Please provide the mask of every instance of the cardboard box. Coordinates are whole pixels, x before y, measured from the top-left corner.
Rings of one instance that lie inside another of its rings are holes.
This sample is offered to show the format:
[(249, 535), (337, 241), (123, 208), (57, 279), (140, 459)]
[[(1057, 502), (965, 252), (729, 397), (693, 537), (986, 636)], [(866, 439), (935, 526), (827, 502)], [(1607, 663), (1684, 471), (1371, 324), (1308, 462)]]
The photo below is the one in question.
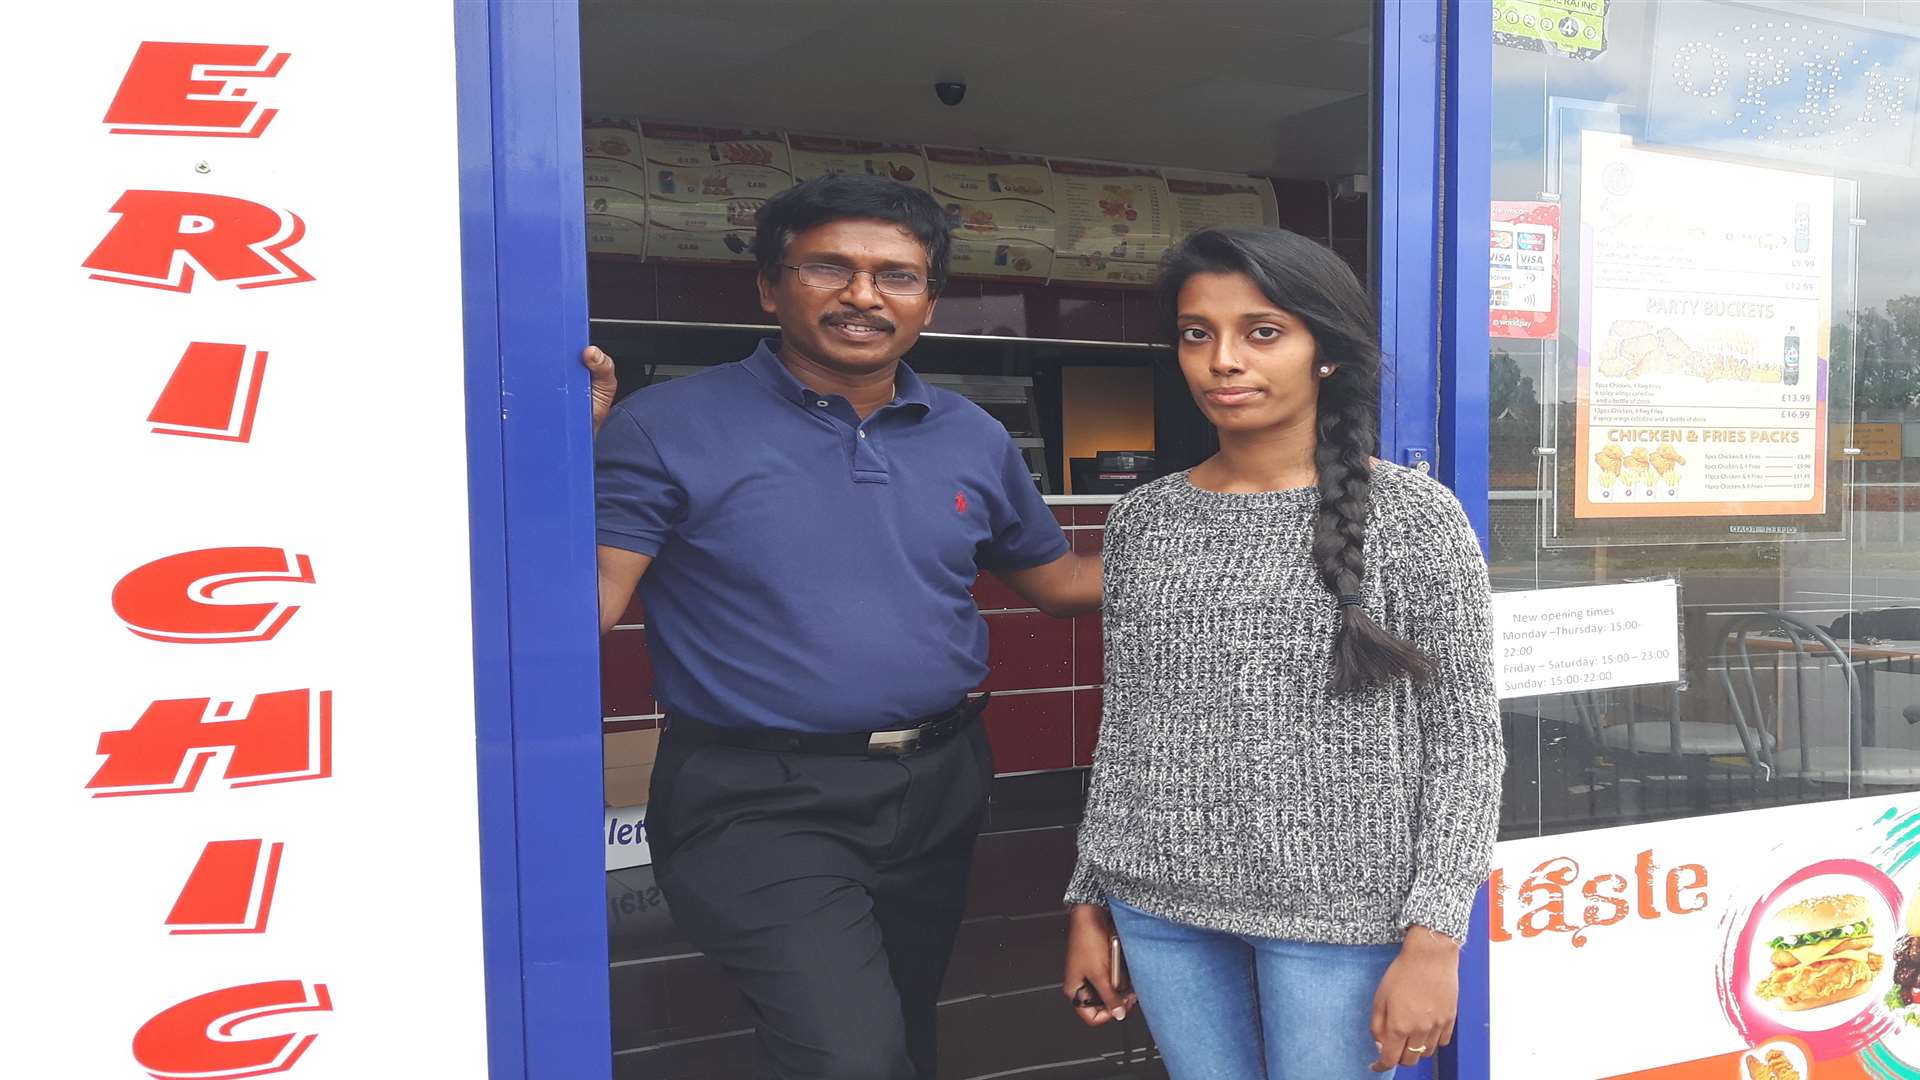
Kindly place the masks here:
[(603, 738), (605, 804), (610, 807), (640, 806), (646, 803), (659, 742), (659, 729), (608, 732)]

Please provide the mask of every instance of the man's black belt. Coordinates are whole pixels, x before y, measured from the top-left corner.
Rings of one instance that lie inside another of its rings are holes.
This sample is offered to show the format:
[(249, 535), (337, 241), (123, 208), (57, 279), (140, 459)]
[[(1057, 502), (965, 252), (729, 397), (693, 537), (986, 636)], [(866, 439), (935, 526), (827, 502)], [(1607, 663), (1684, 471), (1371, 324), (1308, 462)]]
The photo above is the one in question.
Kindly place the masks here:
[(946, 711), (901, 728), (865, 732), (815, 733), (763, 728), (738, 728), (713, 725), (679, 715), (668, 716), (665, 726), (672, 738), (697, 745), (720, 745), (753, 750), (853, 756), (901, 756), (934, 746), (958, 734), (986, 708), (990, 694), (983, 694)]

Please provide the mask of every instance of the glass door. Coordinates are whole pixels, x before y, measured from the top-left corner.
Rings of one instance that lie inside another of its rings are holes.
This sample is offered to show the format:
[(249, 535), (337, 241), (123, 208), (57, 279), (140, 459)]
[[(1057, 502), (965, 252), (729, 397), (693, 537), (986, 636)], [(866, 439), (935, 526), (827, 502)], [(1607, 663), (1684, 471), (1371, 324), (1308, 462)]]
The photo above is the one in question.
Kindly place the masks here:
[[(1724, 1056), (1729, 1076), (1776, 1051), (1801, 1074), (1827, 1060), (1858, 1058), (1866, 1076), (1913, 1076), (1920, 1049), (1888, 1050), (1910, 1013), (1899, 980), (1920, 977), (1901, 927), (1917, 927), (1912, 872), (1889, 822), (1904, 821), (1920, 779), (1920, 321), (1920, 162), (1914, 142), (1920, 81), (1920, 7), (1886, 3), (1493, 2), (1488, 514), (1508, 769), (1491, 906), (1493, 1076), (1651, 1076)], [(1818, 889), (1860, 909), (1847, 925), (1872, 924), (1857, 981), (1830, 1002), (1796, 1002), (1786, 974), (1815, 960), (1774, 921)], [(1579, 1024), (1530, 989), (1537, 979), (1569, 980), (1607, 1007)], [(1548, 1041), (1628, 1028), (1653, 1032), (1644, 1040), (1599, 1039), (1576, 1063)], [(1635, 965), (1658, 962), (1674, 981), (1630, 977)], [(1875, 1053), (1906, 1064), (1874, 1072)]]

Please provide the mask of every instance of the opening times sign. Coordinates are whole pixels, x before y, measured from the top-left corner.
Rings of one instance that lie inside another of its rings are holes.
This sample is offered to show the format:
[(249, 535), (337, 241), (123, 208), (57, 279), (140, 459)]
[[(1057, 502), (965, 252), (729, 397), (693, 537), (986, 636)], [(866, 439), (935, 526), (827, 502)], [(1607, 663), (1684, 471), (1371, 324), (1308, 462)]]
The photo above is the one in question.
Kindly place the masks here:
[(1502, 699), (1680, 682), (1681, 676), (1678, 589), (1676, 580), (1653, 581), (1498, 592), (1492, 598), (1497, 696)]
[(1581, 144), (1581, 305), (1577, 377), (1575, 517), (1592, 518), (1818, 515), (1825, 509), (1829, 334), (1833, 273), (1835, 181), (1830, 178), (1644, 149), (1618, 133), (1588, 131)]

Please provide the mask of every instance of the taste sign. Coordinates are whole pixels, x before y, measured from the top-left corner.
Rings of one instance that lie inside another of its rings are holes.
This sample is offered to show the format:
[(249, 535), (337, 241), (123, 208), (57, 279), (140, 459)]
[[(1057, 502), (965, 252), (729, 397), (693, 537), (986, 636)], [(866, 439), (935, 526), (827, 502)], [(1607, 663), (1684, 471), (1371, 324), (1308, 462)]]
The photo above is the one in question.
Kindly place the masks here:
[[(1920, 925), (1920, 799), (1907, 795), (1849, 799), (1513, 840), (1497, 844), (1490, 890), (1490, 988), (1500, 1010), (1491, 1030), (1493, 1080), (1612, 1080), (1728, 1080), (1752, 1075), (1747, 1062), (1784, 1054), (1811, 1080), (1888, 1080), (1920, 1071), (1920, 1013), (1889, 1001), (1903, 933)], [(1833, 977), (1856, 968), (1860, 977), (1826, 1001)]]
[[(0, 787), (16, 835), (8, 977), (23, 990), (7, 1008), (8, 1075), (140, 1080), (269, 1076), (480, 1077), (488, 1072), (479, 900), (422, 918), (420, 897), (480, 894), (476, 781), (453, 4), (395, 6), (371, 28), (324, 5), (124, 4), (82, 19), (68, 5), (28, 4), (10, 13), (13, 40), (34, 42), (0, 73), (35, 166), (8, 172), (7, 203), (18, 208), (1, 288), (12, 302), (6, 327), (8, 500), (36, 524), (9, 536), (9, 748)], [(422, 807), (459, 807), (416, 842)], [(403, 166), (412, 197), (394, 199), (395, 172)]]

